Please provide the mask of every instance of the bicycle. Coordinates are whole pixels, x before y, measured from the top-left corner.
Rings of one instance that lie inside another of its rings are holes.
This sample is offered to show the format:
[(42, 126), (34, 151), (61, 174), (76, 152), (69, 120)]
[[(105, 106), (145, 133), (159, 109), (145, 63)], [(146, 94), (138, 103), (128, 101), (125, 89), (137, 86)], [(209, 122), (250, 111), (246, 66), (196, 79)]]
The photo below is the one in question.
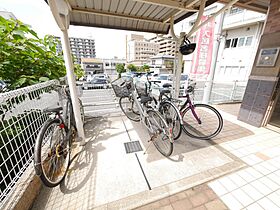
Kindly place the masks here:
[[(69, 91), (67, 87), (58, 85), (56, 86), (62, 89), (62, 93), (65, 97), (66, 101), (66, 111), (62, 112), (64, 107), (48, 108), (42, 111), (50, 115), (55, 114), (54, 118), (50, 118), (45, 122), (40, 130), (35, 143), (34, 158), (34, 164), (36, 175), (38, 175), (45, 186), (50, 187), (54, 187), (58, 185), (62, 182), (65, 177), (69, 167), (70, 161), (71, 146), (76, 136), (77, 131), (76, 127), (71, 99)], [(84, 122), (84, 111), (81, 100), (79, 99), (82, 122)]]
[[(181, 105), (182, 101), (177, 99), (172, 98), (170, 91), (163, 93), (163, 97), (167, 98), (167, 99), (172, 101), (178, 105), (183, 121), (181, 125), (182, 129), (188, 136), (199, 139), (204, 140), (208, 140), (218, 135), (221, 131), (223, 127), (223, 119), (220, 113), (213, 107), (207, 104), (193, 104), (189, 94), (194, 92), (195, 87), (196, 83), (191, 84), (184, 93), (187, 95), (183, 96), (187, 100)], [(165, 88), (169, 88), (172, 86), (169, 84), (164, 84), (163, 87)]]
[(169, 97), (165, 97), (166, 94), (171, 94), (170, 90), (165, 88), (161, 89), (160, 88), (160, 93), (158, 99), (157, 99), (153, 96), (152, 95), (152, 83), (155, 85), (160, 86), (156, 83), (160, 83), (160, 81), (152, 81), (148, 79), (148, 75), (154, 72), (150, 72), (145, 74), (147, 81), (148, 86), (147, 88), (149, 96), (153, 98), (154, 105), (152, 102), (151, 105), (152, 105), (160, 112), (166, 121), (168, 125), (168, 126), (172, 128), (172, 135), (174, 140), (177, 140), (180, 136), (182, 131), (182, 127), (181, 124), (183, 124), (183, 121), (179, 110)]
[[(147, 142), (152, 142), (155, 146), (158, 151), (163, 155), (167, 157), (171, 155), (173, 151), (173, 145), (172, 128), (169, 128), (166, 122), (160, 113), (155, 109), (148, 104), (154, 99), (149, 96), (145, 89), (143, 95), (141, 88), (137, 87), (136, 83), (133, 82), (133, 78), (131, 80), (123, 82), (120, 86), (125, 88), (122, 92), (130, 93), (120, 97), (119, 102), (120, 107), (124, 114), (131, 120), (138, 122), (140, 121), (147, 129), (151, 139)], [(146, 149), (146, 152), (149, 147)]]

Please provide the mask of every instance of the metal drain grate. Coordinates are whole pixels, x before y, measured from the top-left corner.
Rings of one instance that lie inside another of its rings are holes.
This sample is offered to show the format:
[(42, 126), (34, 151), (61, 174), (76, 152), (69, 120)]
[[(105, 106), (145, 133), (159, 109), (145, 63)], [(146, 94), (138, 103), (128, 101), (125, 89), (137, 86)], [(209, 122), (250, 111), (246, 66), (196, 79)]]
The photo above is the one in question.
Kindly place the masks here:
[(132, 153), (140, 151), (144, 151), (143, 150), (139, 141), (131, 141), (133, 142), (128, 142), (124, 143), (125, 149), (127, 154), (128, 153)]

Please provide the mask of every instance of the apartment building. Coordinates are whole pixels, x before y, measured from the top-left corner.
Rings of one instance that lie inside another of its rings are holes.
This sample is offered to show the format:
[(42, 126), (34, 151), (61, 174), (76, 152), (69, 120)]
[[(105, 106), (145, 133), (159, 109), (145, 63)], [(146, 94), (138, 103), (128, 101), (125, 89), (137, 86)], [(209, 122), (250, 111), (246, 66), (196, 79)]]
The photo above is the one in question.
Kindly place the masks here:
[[(95, 46), (95, 41), (94, 39), (78, 38), (70, 37), (69, 39), (70, 43), (71, 51), (74, 57), (74, 62), (78, 64), (81, 64), (81, 58), (94, 58), (96, 57)], [(57, 47), (57, 51), (58, 53), (62, 52), (61, 38), (60, 37), (56, 37), (59, 41)]]
[(176, 42), (172, 41), (172, 36), (168, 35), (166, 36), (156, 36), (150, 39), (149, 41), (152, 42), (159, 44), (159, 51), (158, 55), (164, 55), (175, 56), (175, 54)]
[(87, 78), (87, 80), (91, 80), (92, 76), (95, 74), (105, 73), (111, 77), (113, 79), (117, 77), (116, 66), (117, 64), (121, 64), (125, 65), (126, 60), (119, 58), (116, 57), (112, 58), (102, 58), (104, 59), (96, 58), (82, 58), (81, 61), (82, 68), (85, 70), (85, 75)]
[(151, 57), (157, 55), (159, 51), (159, 44), (157, 43), (152, 42), (149, 40), (145, 39), (143, 35), (142, 35), (131, 34), (131, 35), (126, 37), (126, 59), (127, 63), (135, 64), (137, 66), (141, 66), (145, 64), (150, 64), (151, 62)]
[[(233, 7), (225, 12), (224, 16), (219, 15), (215, 20), (211, 21), (194, 34), (191, 38), (191, 40), (197, 43), (197, 47), (194, 53), (184, 57), (184, 72), (189, 74), (191, 77), (199, 79), (206, 79), (210, 71), (211, 65), (211, 59), (213, 62), (213, 50), (216, 40), (219, 40), (219, 45), (214, 80), (217, 81), (239, 81), (248, 80), (252, 67), (257, 49), (258, 43), (260, 39), (266, 15), (259, 13), (235, 7)], [(207, 8), (204, 14), (204, 18), (216, 12), (221, 8), (220, 4), (216, 3)], [(196, 19), (196, 14), (183, 22), (184, 31), (189, 31)], [(218, 29), (221, 23), (222, 25), (222, 33), (218, 34)], [(207, 32), (208, 37), (202, 37)], [(202, 50), (206, 49), (205, 52)]]

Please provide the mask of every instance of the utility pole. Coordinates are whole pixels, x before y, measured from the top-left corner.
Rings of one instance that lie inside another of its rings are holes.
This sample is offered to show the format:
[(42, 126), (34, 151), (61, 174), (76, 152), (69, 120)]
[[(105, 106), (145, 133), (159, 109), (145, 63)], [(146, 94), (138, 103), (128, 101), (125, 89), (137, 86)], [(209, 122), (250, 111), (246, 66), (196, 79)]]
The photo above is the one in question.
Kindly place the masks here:
[(219, 48), (221, 40), (221, 37), (223, 25), (225, 13), (224, 11), (223, 13), (221, 13), (219, 26), (217, 34), (217, 36), (214, 41), (213, 52), (212, 60), (209, 74), (207, 78), (207, 80), (205, 84), (204, 93), (202, 102), (206, 104), (208, 104), (210, 99), (215, 73), (216, 65), (218, 56)]

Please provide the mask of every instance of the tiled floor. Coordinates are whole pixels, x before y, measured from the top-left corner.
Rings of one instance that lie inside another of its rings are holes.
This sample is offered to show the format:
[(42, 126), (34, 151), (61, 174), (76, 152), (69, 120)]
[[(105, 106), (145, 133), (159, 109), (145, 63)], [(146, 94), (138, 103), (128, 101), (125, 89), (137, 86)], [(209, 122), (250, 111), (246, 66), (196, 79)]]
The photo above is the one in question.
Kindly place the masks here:
[[(143, 129), (127, 120), (112, 119), (96, 124), (100, 131), (96, 133), (97, 129), (91, 125), (86, 128), (91, 135), (99, 137), (90, 141), (72, 166), (64, 184), (60, 188), (44, 189), (32, 209), (62, 209), (66, 207), (70, 209), (90, 209), (98, 207), (100, 209), (130, 209), (134, 206), (138, 206), (138, 209), (170, 209), (174, 210), (189, 209), (203, 210), (236, 209), (265, 209), (272, 210), (280, 208), (280, 134), (264, 128), (256, 128), (236, 120), (236, 116), (231, 113), (238, 113), (230, 108), (231, 114), (221, 111), (224, 118), (224, 130), (212, 141), (201, 141), (190, 139), (181, 139), (174, 144), (174, 154), (169, 160), (165, 159), (152, 147), (148, 151), (148, 156), (138, 152), (137, 160), (135, 154), (126, 154), (120, 151), (124, 151), (123, 142), (138, 140), (140, 134), (143, 148), (147, 148), (145, 133)], [(147, 185), (141, 173), (137, 161), (141, 162), (152, 190), (147, 190)], [(189, 187), (183, 187), (182, 183)], [(185, 176), (190, 176), (187, 180)]]
[[(235, 114), (239, 112), (232, 108), (238, 109), (239, 106), (225, 106), (223, 115), (228, 119), (225, 122), (225, 129), (217, 139), (213, 140), (226, 150), (239, 158), (249, 166), (237, 171), (200, 186), (200, 188), (191, 189), (145, 206), (138, 209), (171, 209), (175, 210), (186, 209), (197, 209), (206, 210), (231, 209), (241, 209), (256, 210), (260, 209), (275, 210), (280, 209), (280, 134), (264, 128), (256, 128), (245, 124), (236, 120)], [(193, 194), (188, 193), (193, 190), (201, 202), (199, 206), (191, 202)], [(235, 129), (239, 126), (245, 130), (240, 133), (240, 129)], [(211, 192), (211, 198), (204, 195)], [(171, 198), (175, 196), (177, 199), (175, 202)]]

